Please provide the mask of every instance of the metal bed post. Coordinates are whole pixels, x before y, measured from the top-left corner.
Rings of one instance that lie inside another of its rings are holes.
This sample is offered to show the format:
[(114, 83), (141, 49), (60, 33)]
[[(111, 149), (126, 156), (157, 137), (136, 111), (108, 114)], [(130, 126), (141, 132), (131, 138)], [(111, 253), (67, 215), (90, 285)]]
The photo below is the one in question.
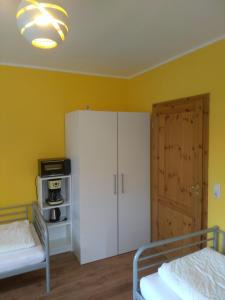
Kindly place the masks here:
[(49, 251), (50, 253), (49, 248), (49, 237), (48, 228), (46, 224), (44, 225), (46, 225), (45, 238), (46, 243), (45, 244), (46, 260), (46, 293), (50, 293), (51, 288), (50, 283), (50, 264)]
[(135, 255), (135, 257), (133, 261), (133, 300), (136, 300), (136, 292), (138, 288), (138, 256), (139, 256), (137, 252)]
[(218, 234), (220, 234), (221, 232), (222, 236), (222, 246), (221, 244), (222, 249), (221, 250), (224, 255), (225, 255), (225, 231), (224, 231), (220, 229), (219, 230)]
[(214, 250), (218, 251), (219, 249), (219, 227), (217, 226), (215, 226), (213, 232), (213, 238), (214, 238), (213, 242), (213, 246)]
[(222, 240), (222, 253), (225, 254), (225, 232), (222, 232), (223, 237)]
[(33, 206), (33, 223), (41, 240), (44, 246), (45, 252), (45, 257), (46, 257), (45, 262), (45, 266), (46, 286), (46, 293), (50, 293), (51, 288), (50, 279), (50, 263), (49, 252), (50, 254), (49, 247), (49, 237), (48, 228), (43, 218), (37, 205), (37, 204), (34, 203)]
[(146, 249), (147, 245), (145, 245), (138, 249), (134, 257), (133, 264), (133, 300), (144, 300), (144, 299), (139, 292), (139, 279), (138, 274), (139, 270), (138, 265), (139, 259), (143, 251)]
[(50, 266), (49, 251), (49, 244), (46, 248), (46, 292), (49, 293), (50, 293), (51, 288), (50, 281)]

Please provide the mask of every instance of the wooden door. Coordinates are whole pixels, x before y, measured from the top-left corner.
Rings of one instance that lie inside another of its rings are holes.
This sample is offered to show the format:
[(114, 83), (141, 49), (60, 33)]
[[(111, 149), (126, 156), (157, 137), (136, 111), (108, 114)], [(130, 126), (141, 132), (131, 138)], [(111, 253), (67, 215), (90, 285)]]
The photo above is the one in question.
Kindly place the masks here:
[(150, 193), (149, 189), (150, 171), (150, 159), (149, 155), (150, 147), (150, 118), (149, 113), (132, 113), (120, 112), (118, 116), (118, 196), (118, 254), (130, 251), (135, 250), (142, 245), (150, 241)]
[(152, 175), (151, 179), (152, 187), (152, 236), (153, 240), (157, 240), (164, 239), (169, 237), (182, 235), (186, 233), (195, 231), (207, 226), (207, 172), (208, 150), (208, 109), (209, 95), (201, 95), (192, 97), (153, 105), (152, 124), (152, 153), (151, 157), (152, 163), (151, 169)]

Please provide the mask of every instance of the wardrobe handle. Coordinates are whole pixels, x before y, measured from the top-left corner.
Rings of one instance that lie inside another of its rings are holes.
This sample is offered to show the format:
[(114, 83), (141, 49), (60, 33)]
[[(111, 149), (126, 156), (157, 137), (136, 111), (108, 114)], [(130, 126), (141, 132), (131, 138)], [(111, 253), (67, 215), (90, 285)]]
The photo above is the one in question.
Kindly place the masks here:
[(125, 193), (124, 186), (124, 175), (122, 172), (121, 177), (121, 191), (123, 195)]
[(117, 175), (115, 174), (113, 175), (114, 179), (114, 194), (117, 194)]

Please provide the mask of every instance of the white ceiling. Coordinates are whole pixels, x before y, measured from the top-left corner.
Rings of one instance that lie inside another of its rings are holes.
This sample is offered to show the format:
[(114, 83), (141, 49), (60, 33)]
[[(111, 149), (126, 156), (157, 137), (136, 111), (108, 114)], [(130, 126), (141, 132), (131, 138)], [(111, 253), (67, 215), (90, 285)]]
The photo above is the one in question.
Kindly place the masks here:
[(62, 0), (57, 2), (63, 5), (70, 15), (70, 30), (65, 42), (56, 49), (48, 50), (42, 50), (31, 47), (18, 32), (15, 16), (20, 0), (0, 0), (0, 64), (18, 65), (60, 70), (73, 72), (128, 77), (144, 71), (192, 50), (219, 39), (225, 38), (225, 0)]

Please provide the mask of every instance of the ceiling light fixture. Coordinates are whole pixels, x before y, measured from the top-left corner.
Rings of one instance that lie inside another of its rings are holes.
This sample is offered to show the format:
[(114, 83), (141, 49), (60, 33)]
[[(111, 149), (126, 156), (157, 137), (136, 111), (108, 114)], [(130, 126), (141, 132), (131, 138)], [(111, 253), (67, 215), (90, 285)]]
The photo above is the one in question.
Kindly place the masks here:
[(20, 32), (27, 40), (30, 43), (35, 47), (46, 49), (56, 48), (58, 44), (64, 41), (66, 35), (68, 31), (68, 27), (66, 24), (68, 17), (68, 15), (64, 8), (58, 5), (50, 3), (49, 1), (45, 0), (41, 2), (34, 0), (22, 0), (18, 8), (16, 16), (19, 29)]

